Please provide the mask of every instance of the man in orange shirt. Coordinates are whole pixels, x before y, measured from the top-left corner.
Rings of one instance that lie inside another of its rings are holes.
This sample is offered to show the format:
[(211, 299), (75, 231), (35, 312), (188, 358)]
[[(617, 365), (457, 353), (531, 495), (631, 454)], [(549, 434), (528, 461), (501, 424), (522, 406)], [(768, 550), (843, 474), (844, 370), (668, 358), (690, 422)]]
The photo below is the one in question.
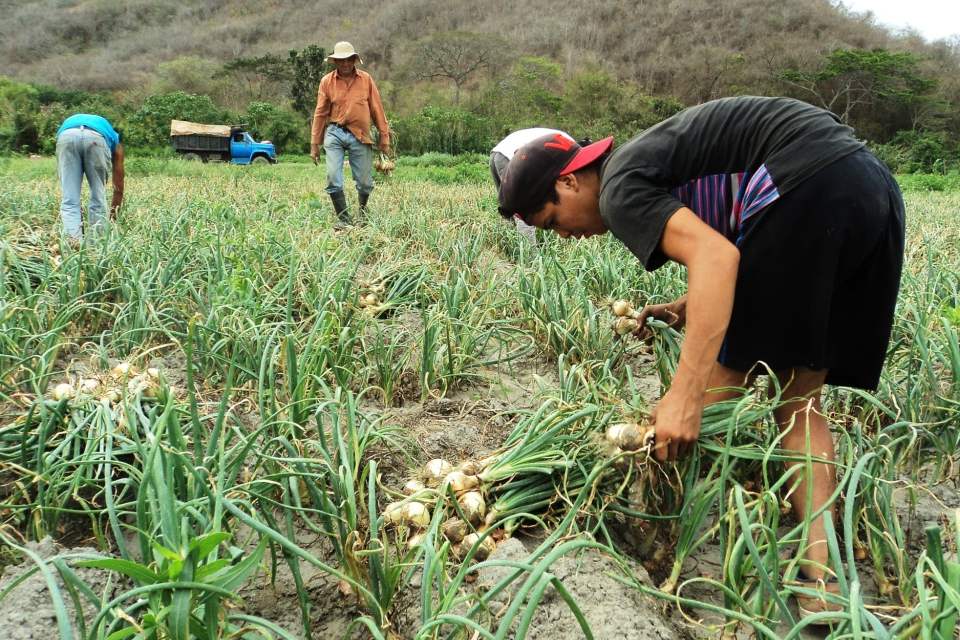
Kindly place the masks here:
[(370, 133), (371, 120), (379, 130), (379, 149), (386, 154), (389, 150), (390, 133), (378, 89), (370, 74), (355, 68), (362, 60), (349, 42), (338, 42), (328, 59), (336, 65), (336, 70), (324, 75), (319, 84), (317, 103), (312, 123), (311, 144), (311, 158), (318, 165), (319, 147), (322, 138), (327, 162), (327, 183), (326, 192), (330, 195), (340, 226), (352, 224), (343, 190), (343, 163), (345, 155), (349, 158), (350, 167), (358, 191), (360, 215), (365, 215), (369, 195), (373, 188), (372, 168), (373, 140)]

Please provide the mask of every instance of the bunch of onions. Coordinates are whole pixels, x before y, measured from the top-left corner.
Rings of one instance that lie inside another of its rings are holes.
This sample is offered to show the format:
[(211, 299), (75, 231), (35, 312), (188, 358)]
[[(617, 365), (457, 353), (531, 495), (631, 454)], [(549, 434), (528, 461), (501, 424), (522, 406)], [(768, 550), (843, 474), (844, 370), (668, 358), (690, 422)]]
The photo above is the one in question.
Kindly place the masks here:
[(376, 170), (387, 175), (389, 175), (395, 168), (395, 164), (385, 153), (380, 153), (378, 157), (374, 162), (373, 165)]

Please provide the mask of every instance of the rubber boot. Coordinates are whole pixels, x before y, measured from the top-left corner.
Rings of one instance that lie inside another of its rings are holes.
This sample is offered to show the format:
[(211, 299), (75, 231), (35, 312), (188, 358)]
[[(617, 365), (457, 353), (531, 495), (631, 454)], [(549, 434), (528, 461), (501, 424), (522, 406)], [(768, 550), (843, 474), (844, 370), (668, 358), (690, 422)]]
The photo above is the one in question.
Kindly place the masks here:
[(361, 220), (365, 220), (367, 216), (368, 212), (367, 205), (369, 198), (369, 193), (366, 194), (360, 193), (358, 194), (359, 204), (359, 216)]
[(350, 217), (344, 192), (340, 191), (329, 194), (332, 202), (334, 211), (339, 221), (335, 224), (335, 228), (340, 228), (352, 225), (352, 221)]

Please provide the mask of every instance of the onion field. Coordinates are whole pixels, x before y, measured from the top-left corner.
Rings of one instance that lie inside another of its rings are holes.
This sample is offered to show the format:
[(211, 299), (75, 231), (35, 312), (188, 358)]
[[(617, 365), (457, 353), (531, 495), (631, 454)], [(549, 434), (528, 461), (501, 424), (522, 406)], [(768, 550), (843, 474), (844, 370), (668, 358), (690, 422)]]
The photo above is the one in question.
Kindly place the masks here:
[(59, 197), (54, 160), (0, 159), (0, 637), (73, 639), (364, 638), (468, 639), (543, 638), (954, 638), (960, 623), (960, 191), (906, 190), (908, 247), (895, 324), (881, 386), (873, 393), (828, 387), (824, 401), (837, 444), (836, 520), (828, 533), (842, 611), (830, 625), (798, 617), (795, 550), (804, 546), (808, 528), (789, 514), (792, 491), (813, 460), (790, 467), (773, 420), (780, 382), (769, 378), (706, 411), (695, 451), (675, 464), (657, 464), (644, 437), (612, 442), (605, 435), (613, 425), (640, 424), (670, 384), (683, 336), (655, 323), (651, 345), (615, 332), (614, 300), (636, 305), (674, 300), (685, 291), (685, 273), (673, 264), (649, 275), (612, 236), (572, 242), (549, 236), (533, 249), (499, 216), (485, 161), (400, 159), (392, 176), (379, 178), (366, 224), (335, 232), (322, 170), (304, 162), (258, 167), (189, 163), (172, 159), (128, 158), (125, 207), (107, 234), (73, 249), (59, 239)]

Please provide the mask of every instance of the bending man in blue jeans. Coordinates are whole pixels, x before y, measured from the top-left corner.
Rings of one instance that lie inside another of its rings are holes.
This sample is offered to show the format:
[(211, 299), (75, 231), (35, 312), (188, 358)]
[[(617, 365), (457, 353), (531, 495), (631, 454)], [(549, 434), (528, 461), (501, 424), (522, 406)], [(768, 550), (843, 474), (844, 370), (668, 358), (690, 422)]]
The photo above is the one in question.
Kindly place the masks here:
[(335, 64), (336, 70), (325, 75), (319, 83), (317, 103), (312, 123), (311, 140), (311, 158), (318, 165), (319, 147), (322, 138), (327, 160), (327, 183), (326, 192), (330, 195), (340, 226), (351, 224), (343, 188), (343, 163), (345, 155), (349, 158), (352, 173), (357, 186), (360, 214), (365, 215), (368, 198), (373, 189), (371, 120), (376, 125), (380, 135), (379, 148), (384, 153), (389, 152), (390, 134), (377, 86), (369, 74), (356, 68), (356, 64), (363, 62), (349, 42), (338, 42), (328, 59)]
[(108, 120), (98, 115), (84, 114), (74, 114), (65, 120), (57, 132), (56, 152), (62, 193), (60, 213), (65, 235), (73, 242), (82, 241), (84, 230), (80, 199), (83, 179), (85, 175), (91, 192), (88, 208), (89, 231), (96, 232), (104, 227), (106, 210), (105, 187), (108, 178), (112, 173), (113, 191), (109, 217), (114, 218), (123, 201), (124, 187), (124, 154), (119, 135)]

